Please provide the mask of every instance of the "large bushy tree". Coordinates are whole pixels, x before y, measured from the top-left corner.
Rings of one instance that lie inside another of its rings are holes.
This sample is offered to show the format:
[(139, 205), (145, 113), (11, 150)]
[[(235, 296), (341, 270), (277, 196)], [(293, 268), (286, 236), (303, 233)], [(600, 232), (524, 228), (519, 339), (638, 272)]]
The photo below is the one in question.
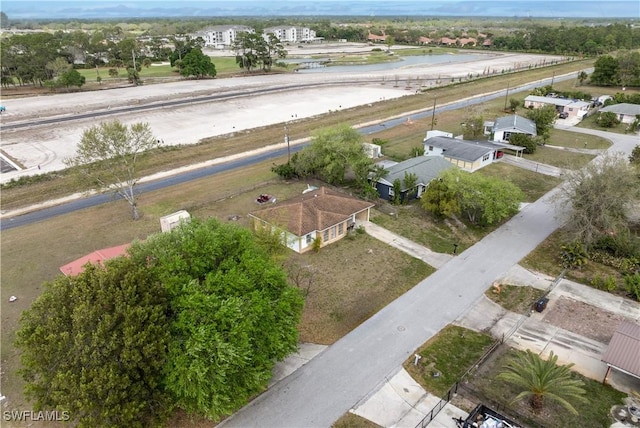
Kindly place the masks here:
[(611, 154), (607, 152), (583, 168), (567, 172), (565, 185), (561, 187), (561, 195), (558, 202), (562, 207), (567, 220), (566, 228), (572, 235), (573, 240), (581, 242), (587, 251), (591, 248), (593, 244), (604, 236), (627, 235), (629, 231), (629, 218), (631, 206), (640, 199), (640, 177), (624, 156), (618, 153)]
[(130, 247), (128, 256), (107, 261), (104, 267), (87, 265), (83, 274), (73, 277), (61, 276), (50, 284), (23, 317), (17, 343), (22, 352), (27, 394), (39, 408), (68, 411), (73, 421), (84, 427), (120, 426), (125, 427), (148, 427), (160, 423), (174, 406), (216, 420), (232, 413), (246, 403), (248, 399), (266, 388), (276, 362), (297, 349), (298, 328), (303, 302), (299, 289), (288, 284), (286, 273), (264, 244), (247, 229), (215, 220), (201, 221), (194, 219), (169, 232), (155, 235)]
[(456, 168), (444, 171), (439, 177), (431, 182), (421, 197), (423, 207), (435, 215), (441, 217), (451, 217), (459, 214), (463, 215), (472, 223), (484, 226), (493, 225), (517, 213), (520, 203), (524, 198), (522, 191), (512, 183), (496, 177), (489, 177), (477, 174), (471, 174)]
[(356, 181), (360, 186), (366, 186), (369, 172), (373, 170), (373, 162), (366, 154), (362, 145), (363, 137), (358, 131), (347, 125), (340, 125), (335, 127), (322, 129), (315, 132), (310, 145), (294, 155), (287, 164), (275, 167), (274, 171), (279, 174), (290, 173), (291, 176), (304, 177), (315, 177), (323, 180), (331, 184), (339, 184), (344, 182), (348, 171), (354, 172)]
[(162, 387), (170, 336), (168, 325), (168, 293), (161, 283), (148, 273), (146, 266), (124, 257), (107, 262), (107, 270), (97, 266), (87, 266), (84, 272), (74, 277), (60, 276), (50, 283), (45, 284), (43, 293), (23, 315), (15, 344), (22, 352), (22, 374), (26, 384), (26, 396), (34, 402), (36, 409), (67, 411), (72, 421), (83, 427), (108, 427), (117, 426), (140, 427), (153, 426), (162, 421), (171, 407), (169, 396)]
[(115, 192), (129, 203), (134, 221), (140, 218), (135, 191), (135, 187), (139, 179), (136, 168), (139, 156), (146, 151), (159, 147), (160, 141), (154, 137), (147, 123), (136, 123), (129, 126), (115, 120), (108, 122), (104, 122), (88, 129), (83, 134), (74, 156), (65, 160), (66, 165), (73, 168), (76, 173), (84, 179), (88, 179), (101, 189)]
[(537, 136), (545, 142), (550, 138), (550, 132), (555, 121), (557, 113), (555, 107), (552, 105), (547, 105), (540, 107), (526, 110), (525, 116), (529, 119), (535, 122)]
[(188, 77), (192, 76), (197, 78), (208, 77), (216, 77), (216, 70), (215, 65), (211, 62), (211, 58), (203, 53), (201, 49), (195, 48), (185, 55), (180, 63), (180, 74), (183, 76)]
[(167, 288), (170, 299), (170, 322), (171, 340), (169, 345), (165, 384), (178, 406), (190, 413), (201, 414), (215, 420), (231, 413), (246, 403), (249, 398), (266, 388), (275, 363), (297, 349), (298, 332), (297, 328), (302, 308), (302, 299), (298, 289), (289, 285), (285, 271), (270, 256), (247, 229), (210, 219), (206, 221), (192, 220), (169, 233), (156, 235), (144, 242), (136, 244), (130, 251), (132, 259), (138, 264), (145, 265), (149, 275), (161, 282)]

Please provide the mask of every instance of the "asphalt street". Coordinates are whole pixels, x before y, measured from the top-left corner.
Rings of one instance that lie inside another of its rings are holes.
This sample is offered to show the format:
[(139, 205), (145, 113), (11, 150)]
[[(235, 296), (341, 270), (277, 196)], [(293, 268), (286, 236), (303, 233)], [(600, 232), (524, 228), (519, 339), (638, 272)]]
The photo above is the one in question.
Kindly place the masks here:
[[(140, 184), (135, 188), (138, 194), (153, 191), (241, 167), (286, 155), (286, 149), (279, 148), (274, 150), (227, 163), (180, 173), (163, 178), (149, 183)], [(36, 210), (28, 213), (15, 216), (5, 216), (0, 221), (0, 231), (25, 225), (57, 216), (109, 202), (119, 198), (118, 196), (102, 194), (85, 197), (59, 205)], [(432, 108), (417, 112), (410, 113), (369, 126), (359, 128), (360, 133), (367, 135), (378, 132), (382, 129), (389, 128), (404, 124), (409, 117), (417, 118), (426, 117), (434, 114)], [(468, 98), (442, 106), (436, 106), (435, 114), (465, 107), (501, 97), (506, 94), (506, 90)], [(541, 81), (534, 82), (510, 89), (513, 92), (525, 90), (550, 83), (551, 79), (546, 79)], [(575, 77), (575, 72), (567, 75), (554, 77), (557, 80), (570, 79)], [(292, 152), (301, 150), (306, 144), (302, 144), (290, 147)]]
[[(225, 427), (293, 427), (328, 427), (381, 383), (393, 375), (401, 364), (420, 346), (444, 327), (468, 311), (496, 278), (503, 277), (511, 267), (517, 263), (562, 224), (562, 213), (553, 199), (559, 191), (557, 187), (535, 202), (528, 205), (516, 216), (479, 242), (445, 264), (437, 271), (383, 309), (301, 368), (265, 392), (221, 425)], [(638, 142), (637, 136), (620, 135), (585, 129), (586, 133), (600, 135), (615, 142), (610, 150), (628, 154)]]

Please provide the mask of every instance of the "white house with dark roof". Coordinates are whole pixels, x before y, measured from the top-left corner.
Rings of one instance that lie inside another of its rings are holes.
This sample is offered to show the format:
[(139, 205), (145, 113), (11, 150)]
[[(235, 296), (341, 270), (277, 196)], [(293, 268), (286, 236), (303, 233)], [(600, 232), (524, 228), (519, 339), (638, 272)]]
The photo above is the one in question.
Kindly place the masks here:
[(393, 184), (396, 179), (400, 180), (402, 186), (400, 198), (404, 201), (411, 190), (405, 187), (404, 179), (406, 174), (415, 174), (417, 181), (414, 188), (415, 190), (410, 198), (419, 198), (422, 194), (430, 182), (437, 177), (441, 172), (454, 167), (452, 164), (440, 156), (418, 156), (390, 166), (385, 166), (387, 173), (384, 177), (379, 179), (376, 183), (372, 183), (376, 188), (380, 197), (387, 200), (392, 200), (395, 196), (395, 192)]
[(517, 146), (503, 143), (484, 141), (468, 141), (460, 139), (443, 136), (437, 136), (424, 139), (424, 148), (425, 156), (440, 156), (449, 162), (469, 172), (473, 172), (494, 162), (498, 161), (504, 156), (505, 150), (510, 150), (515, 152), (517, 156), (522, 154), (524, 147)]
[(564, 112), (568, 114), (568, 117), (582, 118), (588, 113), (591, 103), (583, 101), (570, 99), (545, 96), (538, 96), (530, 95), (525, 98), (524, 107), (529, 108), (538, 108), (547, 105), (553, 105), (558, 113)]
[(221, 25), (209, 27), (196, 33), (196, 37), (201, 37), (204, 39), (206, 47), (212, 47), (221, 49), (230, 47), (236, 39), (240, 33), (244, 32), (253, 33), (254, 29), (250, 27), (242, 25)]
[(611, 112), (616, 114), (620, 122), (630, 124), (636, 120), (636, 116), (640, 115), (640, 105), (636, 104), (624, 103), (615, 104), (604, 107), (599, 110), (599, 113), (607, 112)]
[(497, 118), (493, 124), (492, 130), (493, 136), (493, 141), (498, 142), (509, 142), (510, 138), (512, 134), (524, 134), (533, 137), (537, 136), (536, 125), (534, 121), (517, 115), (506, 116)]

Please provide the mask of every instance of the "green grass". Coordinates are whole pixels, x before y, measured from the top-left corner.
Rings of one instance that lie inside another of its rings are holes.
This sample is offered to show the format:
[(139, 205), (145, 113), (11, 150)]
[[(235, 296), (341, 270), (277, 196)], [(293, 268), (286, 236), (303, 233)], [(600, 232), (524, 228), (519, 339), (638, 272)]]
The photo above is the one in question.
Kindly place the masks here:
[[(307, 137), (315, 130), (340, 124), (356, 124), (385, 119), (414, 110), (428, 108), (436, 97), (439, 105), (458, 100), (462, 95), (467, 96), (495, 91), (504, 88), (504, 76), (496, 76), (467, 83), (434, 89), (423, 93), (405, 96), (399, 99), (381, 101), (365, 108), (361, 107), (320, 115), (310, 119), (295, 122), (288, 125), (291, 140)], [(187, 165), (221, 156), (229, 155), (266, 146), (267, 142), (280, 141), (282, 132), (281, 124), (275, 124), (232, 136), (226, 135), (204, 139), (200, 144), (182, 147), (166, 148), (145, 156), (138, 169), (142, 176)], [(3, 209), (13, 209), (88, 189), (87, 185), (79, 183), (63, 172), (55, 172), (50, 180), (24, 186), (18, 186), (10, 189), (3, 187), (0, 197)], [(430, 128), (431, 118), (416, 120), (410, 125), (397, 127), (371, 135), (369, 138), (393, 139), (398, 137), (411, 135), (413, 139), (406, 147), (410, 147), (421, 143), (425, 130)], [(593, 61), (589, 60), (517, 73), (509, 76), (512, 86), (549, 76), (552, 72), (563, 73), (584, 68), (590, 65)], [(439, 114), (437, 129), (450, 130), (459, 133), (460, 116), (465, 113), (457, 111)]]
[[(415, 367), (413, 355), (402, 365), (422, 387), (435, 395), (443, 397), (447, 392), (461, 377), (484, 353), (495, 342), (490, 336), (457, 326), (449, 325), (443, 329), (416, 352), (423, 357)], [(440, 376), (433, 377), (436, 371)]]
[(332, 425), (332, 428), (376, 428), (380, 427), (380, 426), (364, 418), (350, 412), (347, 412), (339, 419)]
[(589, 379), (575, 372), (571, 373), (573, 378), (583, 381), (588, 403), (571, 402), (576, 409), (579, 415), (573, 415), (557, 404), (546, 399), (543, 411), (537, 414), (533, 413), (527, 400), (510, 405), (511, 401), (521, 390), (511, 384), (495, 379), (508, 359), (522, 352), (513, 349), (509, 349), (494, 360), (477, 371), (473, 378), (469, 379), (473, 389), (479, 392), (479, 394), (507, 409), (509, 414), (514, 414), (532, 424), (562, 428), (571, 428), (575, 427), (588, 428), (598, 428), (610, 426), (612, 422), (609, 411), (613, 405), (622, 404), (622, 400), (627, 394), (618, 391), (607, 385), (603, 385), (600, 381)]
[(561, 183), (561, 178), (549, 176), (537, 173), (533, 171), (525, 170), (516, 166), (502, 162), (498, 162), (487, 166), (474, 173), (477, 174), (499, 178), (511, 182), (520, 188), (524, 193), (526, 197), (525, 202), (533, 202), (535, 201)]
[(535, 301), (537, 301), (542, 295), (544, 291), (528, 286), (521, 286), (505, 284), (501, 284), (499, 293), (493, 286), (484, 293), (490, 299), (504, 308), (509, 311), (522, 314), (530, 311)]
[(588, 163), (595, 158), (596, 155), (583, 153), (578, 153), (549, 147), (539, 146), (534, 154), (525, 154), (523, 157), (528, 160), (542, 164), (546, 164), (565, 169), (578, 169)]
[[(371, 221), (399, 235), (407, 238), (436, 252), (445, 253), (453, 253), (453, 242), (459, 245), (458, 252), (462, 252), (484, 236), (484, 231), (470, 228), (466, 226), (462, 227), (454, 227), (452, 223), (436, 220), (419, 205), (419, 201), (415, 201), (408, 205), (395, 206), (385, 203), (381, 209), (373, 210), (371, 216)], [(389, 215), (390, 211), (395, 215)]]

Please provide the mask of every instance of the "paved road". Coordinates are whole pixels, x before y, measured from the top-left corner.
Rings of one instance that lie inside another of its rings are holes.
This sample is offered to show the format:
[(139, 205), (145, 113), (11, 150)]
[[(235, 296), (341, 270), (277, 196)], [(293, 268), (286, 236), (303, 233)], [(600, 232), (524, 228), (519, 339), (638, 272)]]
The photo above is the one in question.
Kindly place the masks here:
[[(225, 427), (328, 427), (389, 376), (422, 344), (445, 326), (467, 312), (495, 279), (501, 277), (549, 235), (561, 225), (556, 214), (560, 214), (552, 201), (559, 189), (555, 189), (528, 206), (507, 223), (455, 258), (330, 347), (309, 363), (267, 391), (221, 425)], [(626, 136), (591, 130), (584, 131), (610, 139), (615, 143), (610, 150), (629, 153), (638, 142), (637, 136)]]
[[(237, 168), (250, 165), (285, 155), (287, 149), (280, 148), (272, 151), (263, 152), (258, 155), (246, 157), (231, 163), (212, 166), (185, 172), (181, 168), (180, 173), (173, 174), (151, 183), (141, 184), (136, 187), (136, 191), (140, 194), (152, 191)], [(117, 197), (101, 194), (70, 201), (58, 206), (36, 207), (36, 210), (26, 209), (27, 213), (14, 216), (10, 213), (4, 213), (0, 222), (0, 231), (10, 229), (90, 207), (113, 201)], [(418, 112), (412, 112), (368, 126), (360, 127), (358, 131), (364, 135), (368, 135), (386, 129), (404, 124), (409, 117), (418, 118), (429, 116), (433, 114), (433, 109), (429, 108)], [(486, 101), (504, 96), (507, 90), (492, 93), (467, 98), (459, 101), (436, 107), (435, 114), (446, 111), (464, 108), (471, 105), (480, 104)], [(546, 79), (533, 82), (511, 89), (511, 93), (529, 89), (538, 86), (548, 84), (551, 79)], [(575, 77), (575, 72), (566, 75), (555, 77), (556, 81)], [(290, 147), (292, 152), (302, 149), (306, 143)]]

